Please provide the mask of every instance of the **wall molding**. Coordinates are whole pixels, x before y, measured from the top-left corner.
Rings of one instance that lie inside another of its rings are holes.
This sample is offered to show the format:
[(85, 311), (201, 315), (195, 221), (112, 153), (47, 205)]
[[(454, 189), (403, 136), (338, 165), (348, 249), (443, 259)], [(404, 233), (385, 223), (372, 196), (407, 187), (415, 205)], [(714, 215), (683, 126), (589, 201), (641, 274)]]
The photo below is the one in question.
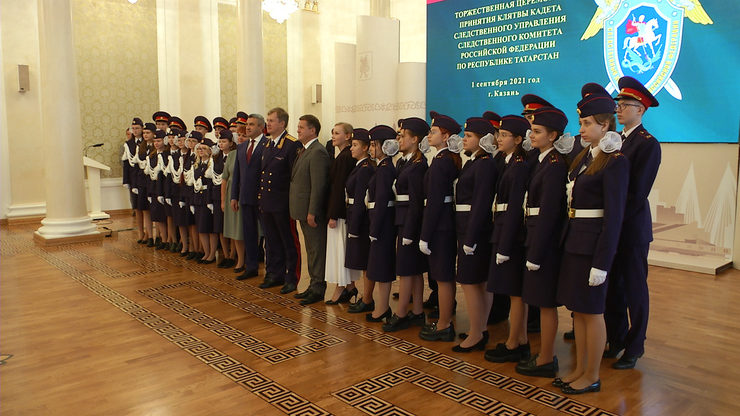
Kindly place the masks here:
[(7, 218), (29, 217), (42, 216), (46, 214), (46, 202), (36, 202), (38, 203), (24, 204), (11, 204), (8, 208)]

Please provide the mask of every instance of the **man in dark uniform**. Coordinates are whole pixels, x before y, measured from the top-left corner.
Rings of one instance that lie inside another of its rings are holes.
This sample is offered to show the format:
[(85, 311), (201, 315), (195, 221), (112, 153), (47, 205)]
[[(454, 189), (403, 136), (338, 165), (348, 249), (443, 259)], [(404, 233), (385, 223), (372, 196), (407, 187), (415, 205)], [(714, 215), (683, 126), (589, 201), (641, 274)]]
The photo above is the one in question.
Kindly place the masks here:
[(622, 132), (623, 142), (621, 151), (630, 161), (630, 178), (623, 226), (607, 293), (605, 318), (609, 348), (604, 355), (608, 358), (615, 358), (623, 348), (625, 353), (611, 366), (616, 369), (632, 369), (643, 354), (649, 311), (649, 296), (647, 282), (649, 244), (652, 240), (652, 221), (648, 197), (657, 174), (661, 159), (660, 143), (642, 126), (642, 118), (648, 108), (659, 106), (658, 100), (640, 82), (631, 77), (622, 77), (618, 83), (620, 91), (617, 97), (617, 119), (624, 127)]
[(267, 120), (267, 129), (269, 140), (262, 156), (262, 168), (258, 201), (266, 242), (266, 276), (259, 288), (267, 288), (282, 285), (281, 293), (286, 294), (296, 290), (301, 269), (300, 256), (300, 248), (295, 221), (289, 217), (289, 190), (292, 168), (299, 152), (303, 147), (297, 139), (287, 133), (288, 113), (283, 109), (278, 107), (269, 110)]
[(236, 280), (244, 280), (258, 275), (258, 241), (259, 237), (258, 230), (259, 219), (258, 196), (262, 167), (262, 154), (268, 141), (261, 132), (264, 125), (264, 120), (262, 116), (257, 114), (253, 114), (249, 117), (250, 123), (246, 124), (245, 118), (247, 140), (237, 146), (232, 183), (232, 191), (230, 204), (232, 210), (241, 212), (245, 251), (245, 270), (242, 275), (238, 276)]
[(169, 113), (162, 111), (158, 111), (153, 114), (153, 120), (155, 123), (156, 129), (166, 131), (169, 125), (170, 115)]
[[(122, 180), (123, 186), (129, 190), (130, 201), (132, 209), (136, 210), (136, 195), (132, 189), (136, 187), (134, 184), (135, 176), (138, 168), (134, 163), (133, 159), (137, 152), (138, 145), (143, 139), (142, 135), (143, 129), (143, 122), (139, 117), (134, 117), (130, 128), (131, 136), (124, 144), (121, 158), (122, 164)], [(141, 219), (137, 219), (137, 224), (141, 222)]]

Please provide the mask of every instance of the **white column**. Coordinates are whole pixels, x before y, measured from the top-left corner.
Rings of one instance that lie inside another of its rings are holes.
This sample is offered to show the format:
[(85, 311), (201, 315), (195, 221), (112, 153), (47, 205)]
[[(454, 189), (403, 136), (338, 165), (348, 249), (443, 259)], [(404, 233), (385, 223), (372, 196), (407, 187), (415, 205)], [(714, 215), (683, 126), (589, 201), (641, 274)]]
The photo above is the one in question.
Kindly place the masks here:
[(201, 0), (199, 1), (203, 49), (203, 55), (201, 63), (203, 67), (205, 95), (203, 105), (203, 114), (210, 119), (221, 114), (220, 75), (219, 47), (218, 26), (218, 0)]
[(42, 131), (56, 133), (45, 137), (44, 149), (47, 155), (45, 159), (45, 178), (47, 213), (42, 225), (36, 232), (35, 239), (39, 241), (75, 239), (80, 240), (79, 236), (88, 236), (92, 238), (100, 236), (87, 214), (81, 153), (82, 148), (81, 133), (81, 123), (73, 41), (70, 0), (39, 0), (40, 34), (42, 125)]
[[(10, 156), (8, 136), (7, 117), (5, 98), (5, 76), (0, 76), (0, 102), (3, 102), (0, 106), (0, 164), (2, 165), (0, 168), (0, 218), (6, 219), (8, 212), (11, 201), (10, 161)], [(3, 54), (0, 52), (0, 68), (5, 68), (3, 60)], [(0, 45), (2, 45), (2, 37), (0, 32)]]
[(181, 117), (180, 64), (180, 55), (179, 51), (180, 39), (180, 29), (178, 0), (156, 0), (157, 22), (158, 79), (160, 109)]
[(353, 108), (356, 102), (355, 95), (356, 71), (356, 46), (353, 44), (336, 42), (335, 47), (335, 83), (334, 87), (335, 95), (335, 118), (337, 122), (347, 122), (354, 125), (356, 122)]
[(239, 40), (237, 50), (237, 109), (248, 112), (265, 114), (265, 88), (263, 58), (262, 13), (261, 0), (237, 0), (237, 8), (239, 27)]
[(419, 62), (401, 62), (398, 68), (397, 95), (398, 109), (396, 115), (396, 119), (412, 117), (426, 118), (425, 114), (426, 106), (426, 64)]
[(391, 10), (390, 0), (370, 0), (370, 12), (371, 16), (381, 17), (388, 18), (390, 17), (390, 8)]

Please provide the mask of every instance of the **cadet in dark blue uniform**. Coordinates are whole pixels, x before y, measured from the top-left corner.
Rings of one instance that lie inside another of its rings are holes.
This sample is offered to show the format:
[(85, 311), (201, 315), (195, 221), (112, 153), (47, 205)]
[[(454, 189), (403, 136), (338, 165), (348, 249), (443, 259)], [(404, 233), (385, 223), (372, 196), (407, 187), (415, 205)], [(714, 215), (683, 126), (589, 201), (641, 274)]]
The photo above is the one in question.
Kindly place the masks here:
[(153, 114), (152, 118), (155, 124), (156, 130), (166, 131), (169, 125), (170, 115), (169, 113), (162, 111), (158, 111)]
[(514, 115), (507, 115), (502, 118), (498, 139), (498, 150), (505, 154), (503, 169), (498, 179), (495, 201), (492, 207), (494, 212), (492, 238), (491, 263), (488, 275), (488, 291), (495, 293), (508, 295), (510, 299), (510, 319), (509, 334), (506, 342), (497, 344), (496, 348), (486, 351), (485, 359), (494, 362), (516, 362), (529, 357), (530, 351), (527, 336), (527, 305), (522, 302), (522, 279), (524, 264), (524, 239), (525, 235), (523, 202), (530, 171), (522, 145), (526, 132), (531, 127), (527, 119)]
[(373, 312), (366, 315), (366, 320), (370, 322), (379, 322), (391, 317), (392, 312), (389, 303), (391, 285), (396, 276), (395, 269), (395, 246), (396, 240), (395, 225), (395, 196), (393, 192), (393, 184), (396, 179), (396, 170), (391, 159), (398, 152), (397, 133), (393, 128), (385, 125), (378, 125), (369, 130), (370, 138), (370, 155), (378, 161), (374, 176), (369, 180), (367, 194), (367, 205), (369, 212), (369, 231), (370, 247), (368, 259), (367, 277), (377, 285), (378, 291)]
[(172, 182), (170, 198), (172, 203), (173, 219), (174, 225), (179, 229), (180, 242), (178, 245), (178, 250), (183, 257), (187, 255), (189, 250), (188, 220), (189, 208), (184, 204), (183, 194), (185, 187), (183, 175), (183, 163), (188, 151), (185, 142), (185, 136), (187, 133), (183, 130), (176, 130), (176, 137), (175, 142), (177, 147), (176, 151), (171, 152), (169, 165), (170, 167), (170, 177)]
[(138, 234), (138, 244), (146, 240), (146, 236), (144, 232), (142, 212), (138, 209), (138, 189), (136, 189), (136, 185), (138, 165), (136, 159), (139, 144), (143, 141), (142, 133), (143, 123), (139, 117), (134, 117), (130, 129), (132, 137), (125, 142), (123, 146), (123, 150), (121, 158), (122, 162), (122, 183), (129, 191), (130, 204), (135, 213), (135, 217)]
[(460, 345), (453, 347), (454, 352), (468, 352), (474, 350), (484, 350), (488, 339), (487, 323), (493, 297), (485, 288), (490, 261), (491, 246), (489, 241), (492, 230), (491, 206), (495, 192), (497, 179), (496, 163), (489, 151), (494, 152), (495, 148), (489, 147), (487, 151), (481, 147), (481, 138), (486, 137), (489, 144), (493, 146), (493, 136), (496, 132), (494, 126), (485, 118), (473, 117), (466, 120), (463, 142), (463, 150), (471, 157), (463, 166), (456, 185), (456, 200), (457, 260), (457, 270), (456, 281), (461, 284), (465, 297), (470, 324), (470, 331)]
[(146, 238), (139, 243), (145, 244), (149, 247), (153, 247), (154, 243), (151, 217), (150, 214), (150, 198), (147, 193), (149, 178), (145, 171), (147, 164), (147, 157), (153, 148), (152, 142), (156, 131), (156, 126), (152, 123), (146, 123), (142, 131), (143, 140), (139, 144), (135, 158), (136, 169), (135, 170), (135, 179), (137, 199), (137, 211), (141, 212), (143, 219), (143, 227)]
[(196, 147), (197, 158), (194, 166), (193, 177), (193, 187), (194, 193), (192, 205), (195, 207), (195, 219), (199, 240), (204, 254), (198, 261), (199, 263), (210, 264), (215, 262), (215, 256), (217, 241), (217, 236), (214, 232), (213, 227), (213, 215), (214, 207), (211, 201), (210, 188), (213, 186), (212, 175), (208, 172), (212, 170), (211, 148), (214, 143), (209, 139), (204, 137)]
[(165, 177), (164, 172), (166, 168), (165, 161), (167, 154), (164, 142), (166, 135), (165, 130), (156, 130), (153, 142), (153, 147), (146, 158), (145, 174), (148, 176), (147, 187), (147, 194), (150, 204), (150, 217), (152, 222), (157, 229), (158, 235), (155, 241), (155, 248), (159, 250), (164, 248), (164, 244), (167, 239), (167, 219), (165, 210), (164, 189), (164, 181)]
[[(457, 178), (462, 164), (459, 153), (462, 149), (458, 134), (462, 127), (450, 117), (431, 111), (432, 125), (428, 138), (429, 145), (436, 148), (438, 152), (433, 159), (424, 177), (425, 206), (419, 244), (420, 251), (428, 256), (429, 268), (429, 277), (438, 283), (439, 321), (424, 326), (420, 332), (420, 338), (431, 341), (441, 340), (450, 342), (455, 338), (455, 332), (452, 320), (456, 289), (455, 282), (456, 247), (455, 228), (455, 213), (453, 204), (454, 182)], [(453, 134), (456, 139), (450, 141)], [(448, 145), (454, 145), (451, 150)]]
[(629, 177), (629, 160), (619, 152), (622, 142), (615, 130), (614, 103), (609, 95), (593, 93), (582, 99), (578, 104), (581, 137), (592, 145), (580, 153), (571, 167), (569, 177), (573, 182), (569, 186), (571, 191), (569, 215), (556, 299), (574, 313), (574, 324), (576, 347), (576, 366), (568, 375), (554, 381), (553, 385), (562, 387), (565, 394), (577, 394), (600, 390), (599, 368), (606, 341), (606, 330), (603, 317), (607, 287), (607, 278), (616, 251), (623, 220)]
[(185, 124), (182, 120), (182, 119), (176, 116), (171, 116), (169, 120), (169, 128), (172, 129), (177, 129), (186, 133), (187, 133), (187, 128)]
[(534, 149), (540, 153), (529, 181), (525, 213), (526, 233), (526, 269), (523, 276), (522, 299), (527, 305), (538, 307), (540, 312), (541, 339), (540, 354), (520, 363), (516, 367), (517, 372), (527, 375), (554, 378), (558, 370), (558, 364), (554, 352), (554, 345), (558, 322), (556, 295), (561, 253), (558, 236), (561, 236), (566, 217), (566, 187), (568, 166), (563, 153), (568, 154), (574, 140), (572, 137), (561, 137), (568, 123), (567, 117), (561, 110), (550, 107), (541, 107), (532, 113), (530, 140)]
[(349, 313), (359, 313), (372, 311), (375, 306), (373, 296), (374, 282), (367, 278), (368, 257), (370, 248), (369, 229), (369, 217), (365, 199), (369, 182), (375, 171), (375, 164), (369, 157), (370, 138), (368, 130), (361, 128), (354, 128), (350, 148), (353, 158), (357, 160), (355, 167), (350, 174), (346, 182), (345, 191), (347, 198), (347, 239), (345, 259), (345, 268), (362, 271), (363, 277), (363, 292), (361, 297), (347, 309)]
[[(609, 348), (605, 355), (609, 357), (615, 357), (623, 347), (625, 352), (620, 359), (612, 365), (614, 369), (634, 369), (637, 359), (643, 355), (649, 312), (649, 295), (647, 283), (647, 260), (649, 244), (652, 240), (652, 221), (648, 198), (661, 161), (661, 151), (659, 142), (642, 126), (642, 117), (649, 107), (658, 107), (658, 100), (638, 81), (630, 77), (624, 77), (619, 80), (620, 91), (618, 95), (617, 116), (619, 123), (625, 127), (622, 132), (623, 144), (621, 151), (630, 162), (630, 177), (624, 221), (620, 237), (620, 241), (611, 274), (607, 297), (607, 307), (605, 315)], [(627, 311), (629, 311), (629, 331), (628, 328)]]
[[(423, 311), (423, 290), (424, 286), (423, 273), (428, 272), (428, 263), (418, 244), (424, 209), (424, 176), (427, 169), (427, 161), (419, 149), (419, 143), (428, 133), (430, 128), (424, 119), (414, 117), (400, 120), (399, 148), (403, 155), (397, 162), (396, 167), (398, 174), (394, 187), (396, 198), (395, 224), (397, 228), (396, 257), (396, 273), (399, 277), (399, 295), (396, 311), (383, 326), (384, 332), (391, 332), (407, 328), (411, 325), (423, 326), (425, 322), (425, 315)], [(413, 299), (412, 310), (409, 312), (409, 304)]]
[(204, 254), (201, 250), (197, 228), (195, 222), (194, 189), (194, 174), (195, 166), (197, 161), (196, 148), (198, 144), (203, 137), (200, 132), (194, 130), (186, 135), (186, 146), (187, 150), (183, 157), (183, 178), (182, 183), (183, 187), (181, 195), (181, 198), (186, 209), (186, 223), (188, 224), (189, 244), (189, 252), (186, 258), (188, 260), (199, 260)]
[(268, 141), (262, 153), (262, 169), (258, 197), (258, 201), (266, 243), (266, 273), (261, 289), (282, 285), (281, 293), (286, 294), (296, 290), (301, 271), (300, 256), (300, 248), (295, 221), (290, 218), (288, 205), (290, 180), (293, 164), (303, 146), (297, 139), (286, 132), (289, 115), (283, 108), (275, 108), (268, 111), (267, 122)]
[(163, 191), (165, 203), (164, 203), (167, 225), (167, 244), (165, 248), (173, 253), (177, 251), (177, 230), (174, 224), (174, 213), (172, 199), (173, 192), (172, 173), (172, 155), (179, 151), (176, 144), (177, 128), (174, 129), (168, 128), (165, 146), (166, 148), (166, 154), (163, 154), (163, 161), (165, 166), (163, 170)]

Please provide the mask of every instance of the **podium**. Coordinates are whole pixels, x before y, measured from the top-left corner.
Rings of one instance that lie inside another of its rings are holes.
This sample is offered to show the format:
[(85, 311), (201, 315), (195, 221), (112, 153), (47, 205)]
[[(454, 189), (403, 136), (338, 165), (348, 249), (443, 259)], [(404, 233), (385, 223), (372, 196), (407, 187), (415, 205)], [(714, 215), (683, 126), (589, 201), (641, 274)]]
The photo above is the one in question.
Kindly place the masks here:
[(83, 158), (83, 162), (86, 172), (88, 184), (89, 216), (94, 220), (105, 219), (109, 219), (110, 215), (101, 211), (101, 188), (100, 171), (111, 171), (110, 167), (88, 157), (84, 156)]

